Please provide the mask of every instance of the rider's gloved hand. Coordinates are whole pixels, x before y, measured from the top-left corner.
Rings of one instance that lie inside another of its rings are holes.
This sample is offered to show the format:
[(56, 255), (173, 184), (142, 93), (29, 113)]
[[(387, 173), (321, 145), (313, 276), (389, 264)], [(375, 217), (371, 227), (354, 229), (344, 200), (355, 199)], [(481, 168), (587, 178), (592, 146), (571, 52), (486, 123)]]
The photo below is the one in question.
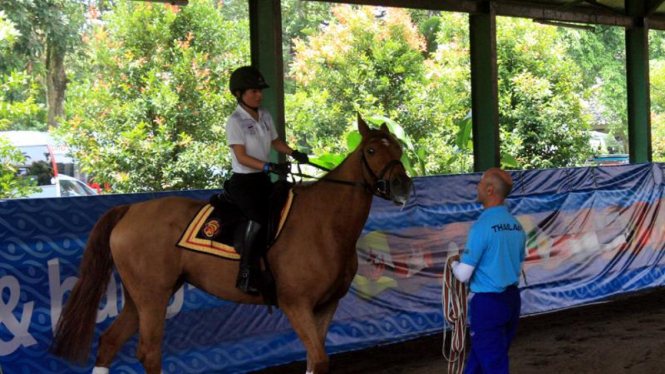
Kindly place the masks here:
[(305, 164), (309, 163), (309, 159), (307, 155), (307, 154), (301, 152), (297, 150), (294, 150), (291, 155), (291, 157), (301, 164)]
[(290, 173), (290, 163), (286, 162), (284, 163), (265, 163), (263, 169), (264, 172), (268, 172), (286, 176)]

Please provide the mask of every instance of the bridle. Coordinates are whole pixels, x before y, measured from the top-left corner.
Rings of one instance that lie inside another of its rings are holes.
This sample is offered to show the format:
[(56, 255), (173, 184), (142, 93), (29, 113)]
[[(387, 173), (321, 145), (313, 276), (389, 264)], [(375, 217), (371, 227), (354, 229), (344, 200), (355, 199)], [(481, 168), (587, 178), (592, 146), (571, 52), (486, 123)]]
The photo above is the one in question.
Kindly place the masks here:
[(404, 166), (400, 160), (393, 160), (385, 165), (378, 175), (374, 173), (366, 159), (364, 150), (361, 157), (363, 164), (366, 168), (361, 168), (361, 172), (364, 182), (365, 180), (364, 169), (368, 171), (372, 179), (371, 185), (365, 184), (372, 194), (386, 199), (390, 199), (390, 182), (383, 177), (393, 170), (395, 166), (399, 165)]
[[(298, 173), (291, 173), (292, 175), (317, 179), (326, 182), (352, 186), (356, 187), (360, 187), (367, 190), (374, 195), (389, 200), (391, 199), (390, 181), (384, 178), (387, 175), (398, 165), (404, 166), (400, 160), (393, 160), (387, 163), (377, 175), (370, 166), (366, 158), (364, 150), (361, 150), (361, 173), (363, 181), (361, 182), (357, 182), (342, 180), (326, 177), (319, 178), (303, 174), (299, 171)], [(324, 171), (330, 172), (332, 170), (322, 166), (309, 162), (307, 164)], [(365, 174), (365, 168), (371, 178), (371, 182), (368, 184)]]

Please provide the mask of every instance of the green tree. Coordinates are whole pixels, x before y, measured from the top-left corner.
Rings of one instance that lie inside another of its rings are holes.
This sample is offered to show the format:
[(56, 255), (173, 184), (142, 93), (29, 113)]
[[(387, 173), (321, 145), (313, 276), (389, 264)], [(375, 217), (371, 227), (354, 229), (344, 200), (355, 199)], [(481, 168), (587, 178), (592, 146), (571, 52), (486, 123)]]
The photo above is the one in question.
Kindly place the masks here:
[(19, 149), (12, 146), (2, 137), (0, 137), (0, 198), (15, 198), (24, 197), (33, 192), (39, 191), (40, 189), (28, 181), (17, 176), (18, 172), (16, 165), (21, 165), (25, 163), (26, 159)]
[[(384, 116), (399, 124), (415, 143), (413, 149), (407, 149), (415, 163), (423, 162), (429, 172), (444, 172), (449, 170), (449, 161), (454, 153), (455, 119), (462, 119), (468, 112), (468, 68), (464, 73), (464, 67), (447, 65), (453, 62), (462, 64), (469, 59), (463, 52), (449, 56), (445, 53), (435, 53), (430, 61), (426, 59), (427, 52), (425, 40), (405, 9), (362, 7), (343, 5), (332, 8), (333, 18), (328, 25), (305, 39), (299, 39), (294, 42), (296, 52), (289, 73), (296, 86), (295, 93), (286, 96), (286, 112), (289, 134), (292, 142), (299, 140), (309, 145), (317, 155), (346, 152), (346, 134), (352, 131), (357, 111), (367, 117)], [(457, 24), (462, 18), (450, 14), (451, 23)]]
[(236, 104), (227, 89), (229, 73), (236, 67), (249, 63), (248, 18), (234, 19), (226, 15), (223, 3), (211, 0), (196, 0), (181, 8), (168, 5), (119, 2), (103, 16), (103, 23), (84, 36), (87, 45), (90, 68), (87, 78), (71, 85), (67, 107), (69, 120), (61, 126), (59, 133), (74, 151), (74, 155), (97, 182), (109, 182), (116, 192), (131, 192), (213, 187), (220, 186), (230, 167), (230, 157), (225, 139), (224, 124)]
[[(0, 137), (0, 198), (12, 198), (25, 196), (36, 189), (23, 180), (17, 177), (17, 172), (16, 165), (20, 165), (25, 162), (25, 158), (19, 150), (12, 146), (2, 137)], [(0, 57), (5, 57), (7, 52), (20, 34), (14, 27), (13, 23), (7, 20), (4, 13), (0, 10)], [(9, 111), (13, 112), (18, 105), (12, 105), (0, 100), (0, 130), (7, 126), (7, 121), (9, 121)], [(4, 83), (1, 87), (0, 88), (4, 87)]]
[(591, 120), (594, 127), (601, 127), (623, 140), (627, 140), (627, 96), (625, 42), (625, 33), (623, 28), (598, 25), (592, 31), (564, 28), (557, 29), (566, 47), (566, 55), (570, 56), (581, 71), (582, 85), (591, 95), (588, 99), (588, 112), (593, 116)]
[(651, 105), (651, 122), (652, 132), (651, 136), (652, 142), (652, 161), (661, 162), (665, 161), (665, 59), (650, 60)]
[[(42, 115), (38, 115), (29, 123), (20, 122), (15, 126), (26, 128), (42, 130), (46, 121), (50, 126), (56, 126), (60, 117), (64, 117), (64, 102), (67, 85), (66, 57), (80, 45), (79, 30), (83, 27), (85, 7), (83, 2), (76, 0), (50, 0), (30, 1), (0, 1), (0, 10), (4, 11), (20, 33), (7, 58), (0, 60), (0, 74), (11, 74), (16, 71), (31, 78), (24, 80), (29, 96), (37, 88), (41, 91), (37, 102), (47, 112)], [(24, 101), (28, 98), (13, 90), (10, 95), (5, 92), (5, 99), (11, 101)]]
[(566, 45), (555, 28), (536, 24), (528, 20), (513, 18), (500, 18), (497, 24), (497, 49), (499, 73), (499, 102), (501, 137), (501, 153), (515, 156), (521, 167), (527, 169), (576, 166), (583, 164), (591, 153), (588, 138), (591, 116), (585, 109), (583, 104), (590, 96), (583, 83), (583, 72), (572, 57), (567, 54)]
[[(310, 2), (298, 0), (282, 0), (281, 4), (282, 16), (282, 35), (284, 66), (287, 67), (291, 64), (295, 51), (294, 40), (306, 38), (309, 35), (315, 34), (319, 29), (326, 26), (332, 17), (331, 9), (333, 5), (329, 3), (317, 2)], [(292, 81), (287, 79), (286, 82), (286, 89), (290, 94), (293, 90)]]
[[(37, 102), (41, 92), (36, 80), (30, 74), (15, 68), (0, 71), (0, 130), (13, 129), (11, 130), (44, 129), (44, 105)], [(10, 61), (15, 57), (14, 46), (21, 37), (21, 33), (15, 28), (15, 24), (9, 20), (4, 12), (0, 10), (0, 61), (5, 62)]]

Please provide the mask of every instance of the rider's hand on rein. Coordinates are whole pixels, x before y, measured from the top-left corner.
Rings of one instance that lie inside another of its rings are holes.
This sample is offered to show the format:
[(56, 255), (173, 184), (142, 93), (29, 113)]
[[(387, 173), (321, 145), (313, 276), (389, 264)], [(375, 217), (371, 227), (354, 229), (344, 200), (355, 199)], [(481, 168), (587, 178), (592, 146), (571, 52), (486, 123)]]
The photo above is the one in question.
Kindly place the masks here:
[(304, 164), (308, 164), (309, 162), (309, 160), (308, 155), (304, 153), (297, 150), (294, 150), (291, 154), (290, 156), (299, 163)]
[(267, 166), (264, 165), (263, 171), (273, 173), (279, 175), (288, 176), (290, 172), (290, 163), (286, 162), (284, 163), (266, 163)]

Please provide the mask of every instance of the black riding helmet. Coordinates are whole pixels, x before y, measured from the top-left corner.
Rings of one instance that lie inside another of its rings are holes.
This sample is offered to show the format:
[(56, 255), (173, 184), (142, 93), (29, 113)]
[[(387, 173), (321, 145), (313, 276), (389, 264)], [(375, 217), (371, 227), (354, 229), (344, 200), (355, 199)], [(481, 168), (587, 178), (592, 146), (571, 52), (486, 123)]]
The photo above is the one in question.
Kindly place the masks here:
[(241, 93), (249, 89), (264, 89), (269, 87), (259, 70), (251, 66), (245, 66), (237, 69), (231, 74), (229, 85), (229, 89), (234, 96), (236, 91), (241, 91)]

